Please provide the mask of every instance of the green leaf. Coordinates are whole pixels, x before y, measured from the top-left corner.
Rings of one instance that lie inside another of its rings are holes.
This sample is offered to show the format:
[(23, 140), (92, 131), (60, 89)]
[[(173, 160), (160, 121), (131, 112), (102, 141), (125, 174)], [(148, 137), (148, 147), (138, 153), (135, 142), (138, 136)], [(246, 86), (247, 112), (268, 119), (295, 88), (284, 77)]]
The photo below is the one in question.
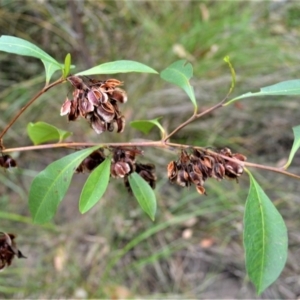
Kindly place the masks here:
[(298, 79), (294, 80), (284, 81), (270, 86), (264, 87), (260, 89), (260, 92), (254, 92), (256, 93), (249, 92), (237, 97), (232, 99), (227, 102), (224, 106), (231, 104), (231, 103), (244, 98), (262, 96), (271, 96), (269, 95), (277, 96), (284, 95), (288, 96), (295, 95), (300, 95), (300, 80)]
[(132, 190), (135, 197), (143, 210), (148, 214), (153, 222), (155, 218), (156, 208), (157, 207), (155, 194), (151, 187), (150, 186), (140, 175), (135, 172), (131, 174), (130, 173), (129, 180), (130, 186)]
[(247, 169), (250, 179), (250, 188), (245, 207), (244, 222), (244, 242), (246, 261), (246, 267), (248, 275), (255, 286), (258, 294), (260, 294), (277, 279), (284, 267), (287, 259), (288, 238), (285, 224), (279, 212), (265, 193), (253, 177), (251, 173)]
[(67, 78), (68, 74), (69, 76), (71, 65), (71, 57), (70, 53), (68, 53), (65, 58), (64, 69), (63, 74), (63, 78)]
[(131, 127), (132, 127), (141, 131), (145, 134), (148, 134), (154, 126), (157, 126), (160, 130), (163, 136), (165, 134), (165, 130), (164, 129), (158, 121), (161, 118), (155, 118), (157, 119), (147, 120), (137, 120), (133, 121), (130, 123)]
[(54, 126), (44, 122), (37, 122), (35, 123), (29, 123), (27, 126), (27, 131), (30, 138), (35, 145), (41, 144), (45, 142), (52, 141), (56, 141), (60, 142), (73, 134), (72, 133), (67, 131), (61, 130)]
[(74, 75), (83, 75), (87, 76), (88, 75), (105, 74), (109, 74), (126, 73), (130, 72), (151, 73), (155, 73), (157, 74), (158, 72), (151, 68), (141, 63), (135, 61), (125, 60), (120, 60), (118, 61), (110, 62), (99, 65), (87, 70), (80, 72)]
[(66, 156), (52, 163), (36, 176), (32, 182), (29, 193), (29, 207), (34, 223), (43, 223), (52, 219), (60, 203), (64, 197), (67, 191), (74, 173), (74, 172), (83, 159), (100, 147), (96, 146), (91, 148), (81, 150)]
[(17, 54), (19, 55), (35, 57), (36, 58), (41, 59), (44, 65), (46, 74), (46, 82), (49, 82), (54, 72), (63, 68), (63, 66), (52, 57), (44, 51), (35, 45), (27, 41), (17, 37), (11, 36), (2, 35), (0, 38), (0, 51)]
[(287, 169), (291, 163), (293, 159), (295, 154), (298, 150), (300, 146), (300, 125), (293, 127), (294, 138), (294, 142), (290, 153), (288, 161), (284, 167), (284, 169)]
[(193, 69), (192, 65), (185, 60), (180, 60), (175, 62), (168, 67), (160, 73), (160, 77), (164, 80), (168, 82), (172, 83), (180, 87), (186, 92), (193, 104), (196, 110), (197, 106), (197, 105), (193, 87), (190, 84), (189, 80), (192, 78), (193, 74)]
[(105, 192), (109, 183), (110, 175), (111, 158), (106, 158), (90, 175), (85, 183), (80, 196), (79, 207), (80, 213), (84, 213), (91, 209), (101, 198)]

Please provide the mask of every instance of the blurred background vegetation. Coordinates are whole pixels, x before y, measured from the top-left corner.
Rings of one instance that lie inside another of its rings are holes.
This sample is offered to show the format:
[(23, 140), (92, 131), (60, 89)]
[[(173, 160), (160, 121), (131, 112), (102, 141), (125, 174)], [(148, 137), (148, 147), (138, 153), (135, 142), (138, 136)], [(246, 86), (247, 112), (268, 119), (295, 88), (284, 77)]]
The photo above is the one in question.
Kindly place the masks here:
[[(70, 152), (60, 149), (55, 150), (13, 153), (18, 162), (19, 169), (11, 171), (0, 170), (0, 230), (18, 234), (17, 243), (28, 260), (15, 260), (12, 267), (0, 273), (0, 298), (83, 298), (105, 298), (118, 299), (131, 298), (166, 299), (207, 298), (262, 298), (267, 299), (284, 298), (295, 299), (300, 296), (300, 255), (299, 185), (297, 181), (279, 175), (253, 170), (255, 176), (284, 217), (289, 231), (289, 255), (287, 264), (279, 280), (258, 297), (245, 274), (242, 239), (243, 213), (249, 181), (245, 174), (238, 183), (207, 181), (208, 197), (200, 196), (192, 189), (181, 189), (168, 183), (166, 172), (166, 164), (176, 157), (176, 153), (164, 153), (151, 149), (146, 149), (143, 161), (156, 162), (158, 178), (156, 191), (158, 202), (157, 219), (153, 224), (141, 211), (134, 199), (128, 196), (122, 182), (113, 181), (100, 203), (85, 215), (78, 213), (79, 191), (87, 176), (83, 174), (75, 174), (72, 185), (53, 222), (43, 226), (32, 224), (27, 204), (28, 188), (33, 177), (51, 162)], [(280, 81), (299, 78), (300, 2), (296, 1), (100, 1), (0, 0), (0, 34), (17, 36), (37, 45), (61, 62), (67, 53), (71, 53), (76, 72), (107, 61), (126, 59), (139, 61), (160, 71), (176, 60), (184, 58), (193, 63), (194, 75), (192, 81), (200, 108), (204, 109), (220, 101), (227, 92), (230, 84), (230, 72), (223, 60), (223, 56), (229, 55), (237, 73), (236, 96)], [(245, 154), (251, 162), (281, 165), (288, 156), (293, 140), (291, 127), (299, 125), (298, 97), (269, 97), (244, 100), (232, 106), (221, 109), (190, 125), (176, 135), (173, 141), (204, 146), (220, 147), (229, 146), (233, 151)], [(169, 131), (192, 114), (192, 106), (184, 93), (177, 87), (167, 84), (154, 75), (122, 74), (113, 77), (123, 81), (130, 100), (121, 108), (128, 121), (163, 116), (162, 123)], [(143, 138), (142, 134), (127, 126), (123, 134), (108, 134), (96, 135), (83, 120), (71, 123), (59, 115), (60, 107), (71, 88), (65, 84), (51, 90), (40, 98), (19, 120), (5, 136), (6, 148), (31, 144), (24, 130), (28, 122), (44, 121), (73, 132), (72, 141), (127, 141)], [(1, 128), (44, 84), (43, 66), (38, 60), (0, 52), (0, 92)], [(290, 171), (299, 173), (300, 157), (296, 156)], [(159, 134), (155, 131), (146, 138), (157, 139)]]

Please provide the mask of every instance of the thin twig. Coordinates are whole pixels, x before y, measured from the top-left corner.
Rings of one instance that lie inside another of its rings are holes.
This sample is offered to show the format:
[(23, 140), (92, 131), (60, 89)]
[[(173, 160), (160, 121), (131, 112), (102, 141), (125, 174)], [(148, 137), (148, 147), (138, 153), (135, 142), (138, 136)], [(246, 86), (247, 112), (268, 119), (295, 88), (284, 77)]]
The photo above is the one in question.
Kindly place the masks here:
[[(10, 128), (22, 114), (28, 107), (44, 93), (50, 89), (51, 88), (63, 82), (65, 79), (60, 78), (60, 79), (56, 81), (51, 84), (46, 86), (40, 91), (23, 107), (21, 109), (14, 117), (4, 129), (1, 133), (0, 135), (0, 139), (1, 141), (3, 137)], [(2, 144), (1, 146), (3, 146)]]
[(14, 148), (4, 149), (3, 152), (4, 153), (25, 151), (40, 150), (55, 148), (69, 148), (74, 149), (82, 147), (90, 147), (94, 146), (105, 147), (145, 147), (166, 148), (171, 149), (169, 148), (185, 149), (190, 148), (201, 149), (205, 149), (205, 151), (212, 153), (232, 162), (238, 163), (242, 166), (246, 166), (274, 172), (288, 176), (296, 179), (300, 179), (300, 175), (297, 175), (286, 171), (281, 168), (279, 168), (248, 162), (242, 161), (222, 155), (219, 153), (210, 150), (203, 147), (199, 147), (191, 145), (171, 143), (166, 142), (163, 140), (159, 141), (143, 141), (139, 142), (117, 143), (92, 143), (74, 142), (70, 142), (50, 144), (43, 145), (29, 146)]
[(169, 134), (164, 138), (164, 142), (166, 142), (175, 134), (183, 128), (194, 121), (194, 120), (198, 119), (211, 112), (223, 106), (224, 103), (228, 98), (231, 93), (231, 88), (230, 90), (224, 98), (224, 99), (215, 105), (202, 112), (198, 114), (197, 115), (196, 110), (191, 117), (183, 123), (181, 124), (176, 128)]

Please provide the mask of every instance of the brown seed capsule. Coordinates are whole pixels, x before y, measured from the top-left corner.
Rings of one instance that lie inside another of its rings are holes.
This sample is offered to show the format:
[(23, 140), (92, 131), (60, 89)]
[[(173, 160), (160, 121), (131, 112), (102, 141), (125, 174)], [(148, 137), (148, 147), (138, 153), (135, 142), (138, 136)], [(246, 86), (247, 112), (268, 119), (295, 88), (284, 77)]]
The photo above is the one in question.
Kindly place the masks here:
[(15, 160), (9, 155), (5, 155), (3, 156), (4, 162), (3, 167), (7, 169), (9, 168), (16, 167), (17, 165)]
[(111, 98), (109, 99), (115, 100), (121, 103), (126, 103), (127, 101), (127, 96), (126, 92), (122, 89), (118, 88), (116, 88), (111, 94), (109, 97)]
[(108, 123), (112, 121), (114, 119), (115, 115), (115, 110), (113, 106), (110, 102), (106, 102), (108, 103), (101, 103), (97, 108), (97, 112), (100, 117), (106, 122)]
[(83, 89), (81, 88), (85, 87), (85, 85), (83, 81), (80, 77), (76, 76), (69, 76), (67, 79), (74, 87), (78, 89)]
[(181, 169), (181, 170), (178, 171), (178, 174), (176, 179), (176, 183), (180, 186), (185, 187), (190, 185), (191, 183), (189, 179), (189, 175), (188, 174), (186, 171)]
[(194, 172), (190, 172), (189, 174), (190, 178), (190, 180), (193, 184), (198, 185), (203, 185), (204, 183), (203, 177), (200, 176), (200, 174)]
[(173, 182), (175, 181), (178, 173), (177, 166), (176, 162), (174, 161), (172, 161), (168, 164), (167, 169), (167, 174), (170, 181)]
[(86, 98), (82, 98), (78, 100), (78, 109), (82, 117), (86, 117), (88, 113), (92, 112), (94, 111), (94, 107), (92, 103)]
[(71, 109), (71, 102), (67, 97), (61, 108), (60, 114), (61, 116), (69, 114)]
[(120, 162), (116, 162), (111, 165), (111, 175), (116, 178), (122, 178), (126, 175), (129, 174), (131, 169), (129, 164), (125, 162), (119, 161)]
[(202, 194), (207, 195), (204, 187), (200, 185), (196, 186), (196, 189), (199, 194), (204, 195)]
[(0, 232), (0, 271), (7, 267), (7, 266), (11, 265), (12, 259), (13, 261), (14, 256), (17, 256), (19, 258), (26, 258), (22, 253), (21, 251), (17, 249), (16, 244), (14, 240), (16, 236), (14, 234), (8, 233)]
[(91, 126), (95, 131), (97, 134), (101, 134), (102, 132), (106, 131), (107, 127), (107, 124), (102, 120), (100, 118), (97, 114), (93, 114), (90, 119)]
[(246, 161), (247, 159), (247, 157), (239, 153), (236, 153), (232, 155), (232, 158), (235, 158), (241, 161)]
[(75, 121), (79, 116), (78, 103), (76, 99), (73, 99), (71, 102), (70, 110), (68, 116), (68, 120), (71, 121)]
[(213, 173), (213, 177), (218, 180), (222, 180), (225, 176), (225, 169), (224, 165), (220, 163), (216, 163), (214, 166)]
[(124, 131), (125, 125), (125, 118), (126, 117), (123, 116), (119, 117), (115, 120), (117, 125), (117, 132), (120, 133)]

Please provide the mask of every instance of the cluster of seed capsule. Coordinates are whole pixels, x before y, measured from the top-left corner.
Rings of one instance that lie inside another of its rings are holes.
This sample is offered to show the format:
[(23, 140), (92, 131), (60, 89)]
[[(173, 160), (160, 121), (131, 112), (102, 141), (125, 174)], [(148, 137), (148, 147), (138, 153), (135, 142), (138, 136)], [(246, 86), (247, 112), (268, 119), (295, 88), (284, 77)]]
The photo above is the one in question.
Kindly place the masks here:
[(8, 233), (0, 232), (0, 271), (1, 271), (8, 266), (10, 266), (15, 255), (19, 258), (26, 258), (22, 253), (21, 251), (17, 249), (16, 245), (15, 240), (14, 240), (16, 236), (14, 234)]
[[(226, 178), (238, 180), (238, 177), (242, 175), (244, 169), (242, 163), (247, 158), (243, 155), (238, 153), (233, 154), (229, 148), (225, 148), (217, 152), (212, 152), (205, 149), (201, 150), (194, 148), (190, 154), (186, 151), (182, 151), (178, 161), (171, 161), (167, 166), (168, 177), (171, 182), (183, 187), (191, 186), (193, 183), (196, 187), (196, 189), (199, 194), (206, 194), (204, 183), (206, 179), (211, 178), (219, 180)], [(227, 156), (230, 160), (226, 159)]]
[(122, 82), (116, 79), (109, 79), (105, 81), (99, 81), (91, 79), (86, 84), (79, 76), (71, 76), (66, 79), (74, 86), (73, 97), (71, 100), (67, 97), (61, 108), (61, 115), (68, 115), (68, 121), (75, 121), (80, 116), (88, 120), (92, 128), (99, 134), (105, 131), (109, 131), (111, 132), (116, 128), (117, 132), (123, 132), (125, 125), (125, 118), (120, 112), (118, 105), (118, 103), (125, 103), (127, 100), (126, 92), (117, 86), (122, 85)]
[[(128, 179), (128, 177), (131, 173), (136, 172), (154, 189), (156, 181), (155, 166), (149, 163), (147, 164), (143, 164), (136, 161), (136, 156), (142, 154), (142, 152), (136, 148), (130, 149), (115, 148), (111, 151), (113, 152), (112, 157), (111, 168), (110, 173), (113, 178), (124, 178), (124, 183), (128, 190), (131, 191)], [(100, 148), (85, 158), (75, 171), (79, 172), (90, 172), (103, 162), (106, 158), (106, 156), (103, 149)]]

